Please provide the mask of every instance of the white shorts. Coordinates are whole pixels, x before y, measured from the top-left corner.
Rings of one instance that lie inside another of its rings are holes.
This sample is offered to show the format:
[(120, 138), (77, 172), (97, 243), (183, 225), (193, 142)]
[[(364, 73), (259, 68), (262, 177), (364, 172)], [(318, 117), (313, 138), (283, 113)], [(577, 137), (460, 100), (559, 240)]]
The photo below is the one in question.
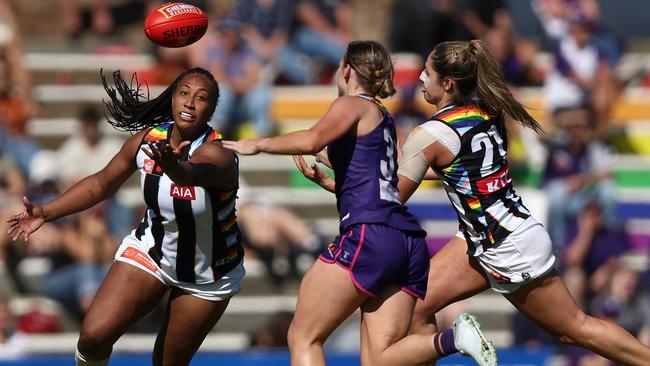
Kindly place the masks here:
[[(510, 293), (516, 290), (524, 284), (542, 276), (552, 270), (555, 262), (552, 245), (549, 235), (541, 223), (537, 222), (533, 217), (529, 217), (513, 232), (501, 242), (489, 248), (476, 258), (489, 279), (492, 289), (501, 293)], [(461, 232), (460, 237), (464, 239)]]
[(240, 291), (240, 283), (245, 274), (242, 260), (239, 265), (215, 282), (204, 284), (200, 284), (180, 282), (171, 275), (162, 270), (148, 254), (148, 249), (136, 238), (132, 235), (127, 235), (115, 254), (115, 260), (129, 264), (138, 268), (150, 274), (168, 287), (181, 289), (191, 295), (210, 301), (220, 301), (225, 300), (233, 296)]

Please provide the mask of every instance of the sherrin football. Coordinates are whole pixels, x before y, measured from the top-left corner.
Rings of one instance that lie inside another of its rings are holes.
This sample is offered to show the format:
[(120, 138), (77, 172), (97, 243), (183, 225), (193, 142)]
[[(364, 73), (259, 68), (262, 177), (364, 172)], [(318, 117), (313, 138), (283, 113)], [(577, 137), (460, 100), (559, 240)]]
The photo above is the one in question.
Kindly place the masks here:
[(144, 24), (144, 31), (148, 38), (153, 42), (161, 46), (175, 48), (189, 45), (197, 41), (205, 34), (208, 24), (208, 18), (205, 12), (201, 9), (193, 5), (177, 2), (173, 3), (168, 3), (150, 13), (147, 17)]

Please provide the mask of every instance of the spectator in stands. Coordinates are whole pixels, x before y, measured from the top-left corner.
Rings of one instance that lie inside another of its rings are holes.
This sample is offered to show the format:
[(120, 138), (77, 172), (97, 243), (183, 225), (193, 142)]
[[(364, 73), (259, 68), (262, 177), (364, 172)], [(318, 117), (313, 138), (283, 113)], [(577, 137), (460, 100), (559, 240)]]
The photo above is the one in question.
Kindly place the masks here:
[(61, 254), (71, 259), (68, 263), (52, 270), (42, 283), (41, 292), (46, 296), (58, 301), (72, 314), (81, 321), (85, 315), (95, 294), (107, 272), (116, 250), (116, 239), (108, 229), (105, 216), (106, 204), (101, 204), (83, 212), (63, 226), (63, 232)]
[[(102, 118), (98, 110), (92, 106), (83, 106), (80, 111), (77, 118), (78, 128), (77, 132), (72, 136), (66, 139), (56, 153), (58, 164), (58, 173), (65, 187), (67, 187), (81, 178), (92, 174), (104, 167), (122, 145), (122, 139), (111, 135), (105, 135), (100, 128), (100, 123)], [(71, 164), (77, 157), (83, 157), (84, 164)]]
[(296, 19), (298, 24), (292, 33), (289, 47), (286, 52), (281, 53), (281, 64), (293, 73), (290, 78), (294, 80), (315, 81), (316, 74), (302, 61), (300, 56), (306, 56), (315, 61), (321, 61), (331, 71), (337, 68), (338, 62), (344, 53), (345, 47), (353, 38), (353, 21), (354, 11), (352, 6), (348, 0), (298, 0), (296, 7)]
[(482, 37), (486, 44), (501, 66), (505, 81), (511, 86), (522, 86), (541, 85), (544, 79), (544, 71), (536, 64), (534, 59), (538, 50), (536, 46), (530, 42), (520, 39), (516, 39), (514, 35), (506, 29), (494, 27), (486, 30)]
[(564, 250), (564, 278), (568, 288), (578, 303), (586, 304), (593, 296), (604, 288), (613, 271), (620, 256), (630, 248), (623, 228), (605, 220), (600, 205), (595, 201), (591, 201), (584, 205), (578, 216), (575, 224), (570, 225), (567, 234), (566, 246)]
[(294, 19), (294, 5), (293, 0), (238, 0), (232, 19), (242, 23), (240, 33), (247, 44), (260, 58), (265, 65), (269, 65), (268, 71), (275, 67), (293, 82), (303, 84), (307, 82), (296, 77), (288, 65), (284, 65), (280, 62), (284, 59), (280, 54), (287, 51), (287, 45), (290, 28)]
[(412, 129), (419, 125), (423, 121), (427, 120), (428, 116), (417, 106), (417, 93), (421, 92), (416, 85), (409, 85), (398, 91), (399, 103), (394, 112), (393, 116), (395, 123), (398, 142), (400, 144), (404, 141)]
[[(26, 180), (11, 158), (0, 149), (0, 216), (5, 217), (19, 209), (20, 197), (25, 194), (27, 184)], [(7, 269), (7, 261), (13, 248), (10, 239), (7, 235), (0, 236), (0, 292), (2, 288), (13, 290), (15, 286), (12, 278), (4, 277)], [(6, 232), (9, 228), (4, 220), (0, 220), (0, 232)]]
[(411, 0), (407, 1), (394, 1), (389, 28), (389, 40), (391, 52), (413, 52), (425, 59), (431, 50), (432, 46), (444, 41), (469, 39), (470, 37), (458, 15), (458, 6), (455, 2), (444, 0), (435, 1), (427, 0)]
[(293, 312), (283, 311), (278, 311), (272, 315), (268, 321), (254, 331), (251, 342), (251, 346), (261, 348), (288, 348), (287, 335), (293, 316)]
[[(63, 234), (60, 223), (47, 223), (38, 235), (33, 238), (28, 245), (15, 245), (9, 241), (5, 243), (4, 254), (8, 271), (13, 281), (14, 287), (18, 292), (30, 294), (38, 292), (40, 288), (40, 279), (45, 277), (52, 268), (67, 264), (71, 260), (61, 251)], [(59, 181), (56, 154), (50, 150), (41, 150), (33, 158), (30, 163), (30, 173), (26, 190), (23, 194), (36, 202), (45, 202), (59, 193)], [(19, 197), (9, 198), (5, 211), (6, 215), (21, 209), (22, 203)], [(40, 261), (40, 266), (34, 266), (35, 271), (30, 271), (26, 273), (22, 270), (31, 260), (33, 264)]]
[(28, 106), (26, 114), (34, 113), (37, 107), (32, 100), (31, 79), (29, 73), (24, 64), (22, 42), (16, 18), (10, 2), (2, 1), (0, 4), (0, 51), (5, 68), (2, 83), (6, 83), (1, 89), (3, 95), (8, 93), (14, 96), (22, 98)]
[[(95, 173), (107, 164), (121, 147), (123, 139), (113, 136), (103, 134), (100, 128), (101, 117), (99, 111), (93, 106), (84, 106), (78, 116), (78, 133), (68, 138), (57, 151), (57, 172), (63, 188), (67, 188), (80, 179)], [(114, 197), (109, 200), (107, 210), (107, 217), (110, 230), (115, 236), (122, 236), (127, 234), (134, 222), (133, 213), (124, 204)], [(79, 157), (83, 157), (84, 164), (70, 164)]]
[(613, 104), (620, 92), (621, 87), (615, 79), (613, 69), (621, 56), (612, 56), (613, 51), (597, 42), (597, 24), (594, 16), (596, 3), (592, 1), (585, 2), (595, 4), (585, 9), (573, 6), (579, 2), (564, 0), (539, 0), (533, 2), (533, 7), (552, 43), (552, 52), (555, 61), (554, 66), (545, 81), (546, 106), (554, 114), (558, 109), (589, 105), (593, 113), (593, 117), (596, 122), (596, 130), (598, 137), (608, 139), (610, 111)]
[(601, 309), (607, 308), (612, 309), (612, 319), (632, 334), (636, 335), (639, 340), (646, 345), (650, 345), (650, 292), (642, 286), (641, 279), (642, 269), (631, 266), (623, 258), (608, 280), (608, 286), (594, 301), (594, 309)]
[[(69, 38), (73, 40), (80, 38), (84, 33), (89, 31), (96, 35), (103, 36), (113, 35), (120, 27), (141, 23), (148, 13), (157, 7), (163, 5), (165, 1), (155, 0), (134, 0), (117, 2), (104, 0), (92, 0), (88, 1), (72, 0), (60, 0), (61, 15), (64, 27)], [(183, 2), (192, 4), (208, 11), (207, 1), (203, 0), (184, 0)]]
[(20, 171), (11, 157), (6, 154), (0, 149), (0, 202), (0, 206), (4, 206), (4, 202), (8, 199), (19, 197), (25, 193), (27, 184), (25, 177)]
[(589, 110), (581, 107), (556, 111), (555, 118), (566, 133), (549, 142), (549, 151), (543, 174), (543, 186), (548, 195), (548, 204), (549, 232), (556, 248), (566, 242), (565, 230), (567, 221), (575, 217), (585, 203), (593, 198), (599, 202), (607, 221), (611, 219), (613, 215), (615, 200), (615, 187), (612, 177), (612, 155), (608, 148), (598, 141), (593, 139), (593, 129), (589, 122)]
[[(592, 302), (593, 314), (597, 317), (619, 325), (635, 336), (643, 343), (647, 345), (650, 340), (650, 295), (641, 291), (639, 284), (639, 272), (631, 268), (621, 261), (613, 271), (608, 281), (608, 287)], [(567, 346), (563, 352), (569, 359), (569, 365), (584, 366), (616, 366), (616, 364), (598, 355), (583, 349)]]
[(10, 308), (8, 299), (3, 296), (0, 300), (0, 360), (4, 361), (9, 360), (23, 358), (27, 353), (27, 340), (23, 334), (16, 329), (16, 319)]
[(171, 48), (159, 46), (155, 46), (154, 49), (153, 54), (156, 61), (151, 70), (151, 79), (149, 83), (155, 85), (165, 85), (171, 83), (178, 74), (190, 66), (191, 62), (190, 59), (193, 52), (187, 52), (189, 48), (195, 49), (194, 44), (188, 47), (176, 48)]
[(11, 5), (7, 2), (0, 2), (0, 149), (4, 150), (15, 162), (23, 174), (28, 175), (30, 160), (40, 148), (38, 144), (26, 134), (26, 126), (30, 117), (37, 113), (37, 107), (32, 98), (31, 81), (23, 60), (23, 51), (21, 43), (20, 34)]
[(461, 5), (460, 14), (464, 26), (471, 35), (471, 38), (483, 39), (490, 30), (497, 29), (510, 33), (514, 33), (512, 21), (505, 0), (464, 0)]
[[(247, 253), (257, 256), (264, 264), (274, 284), (279, 285), (288, 278), (300, 279), (306, 271), (322, 248), (320, 236), (302, 219), (287, 208), (275, 205), (267, 201), (262, 197), (257, 197), (250, 194), (247, 184), (240, 177), (240, 192), (237, 207), (237, 215), (241, 230), (244, 244), (250, 249)], [(300, 265), (304, 259), (305, 265)]]
[(224, 20), (217, 25), (218, 36), (215, 42), (211, 44), (207, 55), (206, 66), (220, 83), (220, 101), (213, 116), (216, 129), (228, 138), (236, 137), (237, 128), (244, 122), (252, 122), (258, 136), (265, 137), (271, 134), (273, 130), (273, 125), (270, 120), (269, 112), (271, 93), (270, 87), (263, 74), (263, 65), (259, 57), (247, 47), (241, 36), (242, 23), (234, 20)]

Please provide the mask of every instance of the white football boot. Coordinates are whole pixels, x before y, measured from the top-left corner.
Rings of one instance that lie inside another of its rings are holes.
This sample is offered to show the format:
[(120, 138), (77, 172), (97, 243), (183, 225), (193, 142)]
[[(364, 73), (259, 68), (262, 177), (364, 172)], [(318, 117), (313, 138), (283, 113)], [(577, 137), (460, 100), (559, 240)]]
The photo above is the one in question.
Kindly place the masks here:
[(461, 354), (472, 357), (480, 366), (497, 366), (497, 356), (496, 351), (492, 343), (486, 340), (480, 329), (480, 325), (475, 316), (467, 313), (463, 313), (453, 322), (454, 338), (454, 342), (455, 346)]

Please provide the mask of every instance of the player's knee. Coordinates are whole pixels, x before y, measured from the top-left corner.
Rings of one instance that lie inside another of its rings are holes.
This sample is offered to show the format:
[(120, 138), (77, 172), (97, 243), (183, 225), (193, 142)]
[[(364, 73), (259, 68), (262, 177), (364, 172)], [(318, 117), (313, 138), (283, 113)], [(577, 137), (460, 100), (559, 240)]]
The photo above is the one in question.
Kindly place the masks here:
[(588, 345), (591, 337), (589, 328), (592, 318), (582, 312), (574, 318), (566, 327), (558, 332), (559, 340), (563, 343), (567, 344), (584, 346)]
[(435, 312), (431, 310), (431, 308), (427, 306), (420, 306), (420, 302), (414, 310), (410, 329), (410, 333), (419, 334), (432, 334), (436, 329), (436, 325)]
[(112, 345), (109, 332), (99, 327), (95, 327), (84, 324), (80, 332), (79, 338), (77, 346), (80, 352), (87, 354), (92, 354), (110, 352)]
[(296, 349), (300, 344), (301, 338), (300, 331), (297, 326), (296, 328), (295, 322), (292, 322), (288, 330), (287, 335), (287, 339), (288, 347), (291, 349)]
[(307, 329), (296, 325), (295, 322), (292, 322), (289, 328), (287, 335), (287, 340), (290, 350), (297, 350), (301, 348), (306, 348), (311, 346), (315, 344), (321, 344), (325, 341), (321, 339), (312, 332)]

